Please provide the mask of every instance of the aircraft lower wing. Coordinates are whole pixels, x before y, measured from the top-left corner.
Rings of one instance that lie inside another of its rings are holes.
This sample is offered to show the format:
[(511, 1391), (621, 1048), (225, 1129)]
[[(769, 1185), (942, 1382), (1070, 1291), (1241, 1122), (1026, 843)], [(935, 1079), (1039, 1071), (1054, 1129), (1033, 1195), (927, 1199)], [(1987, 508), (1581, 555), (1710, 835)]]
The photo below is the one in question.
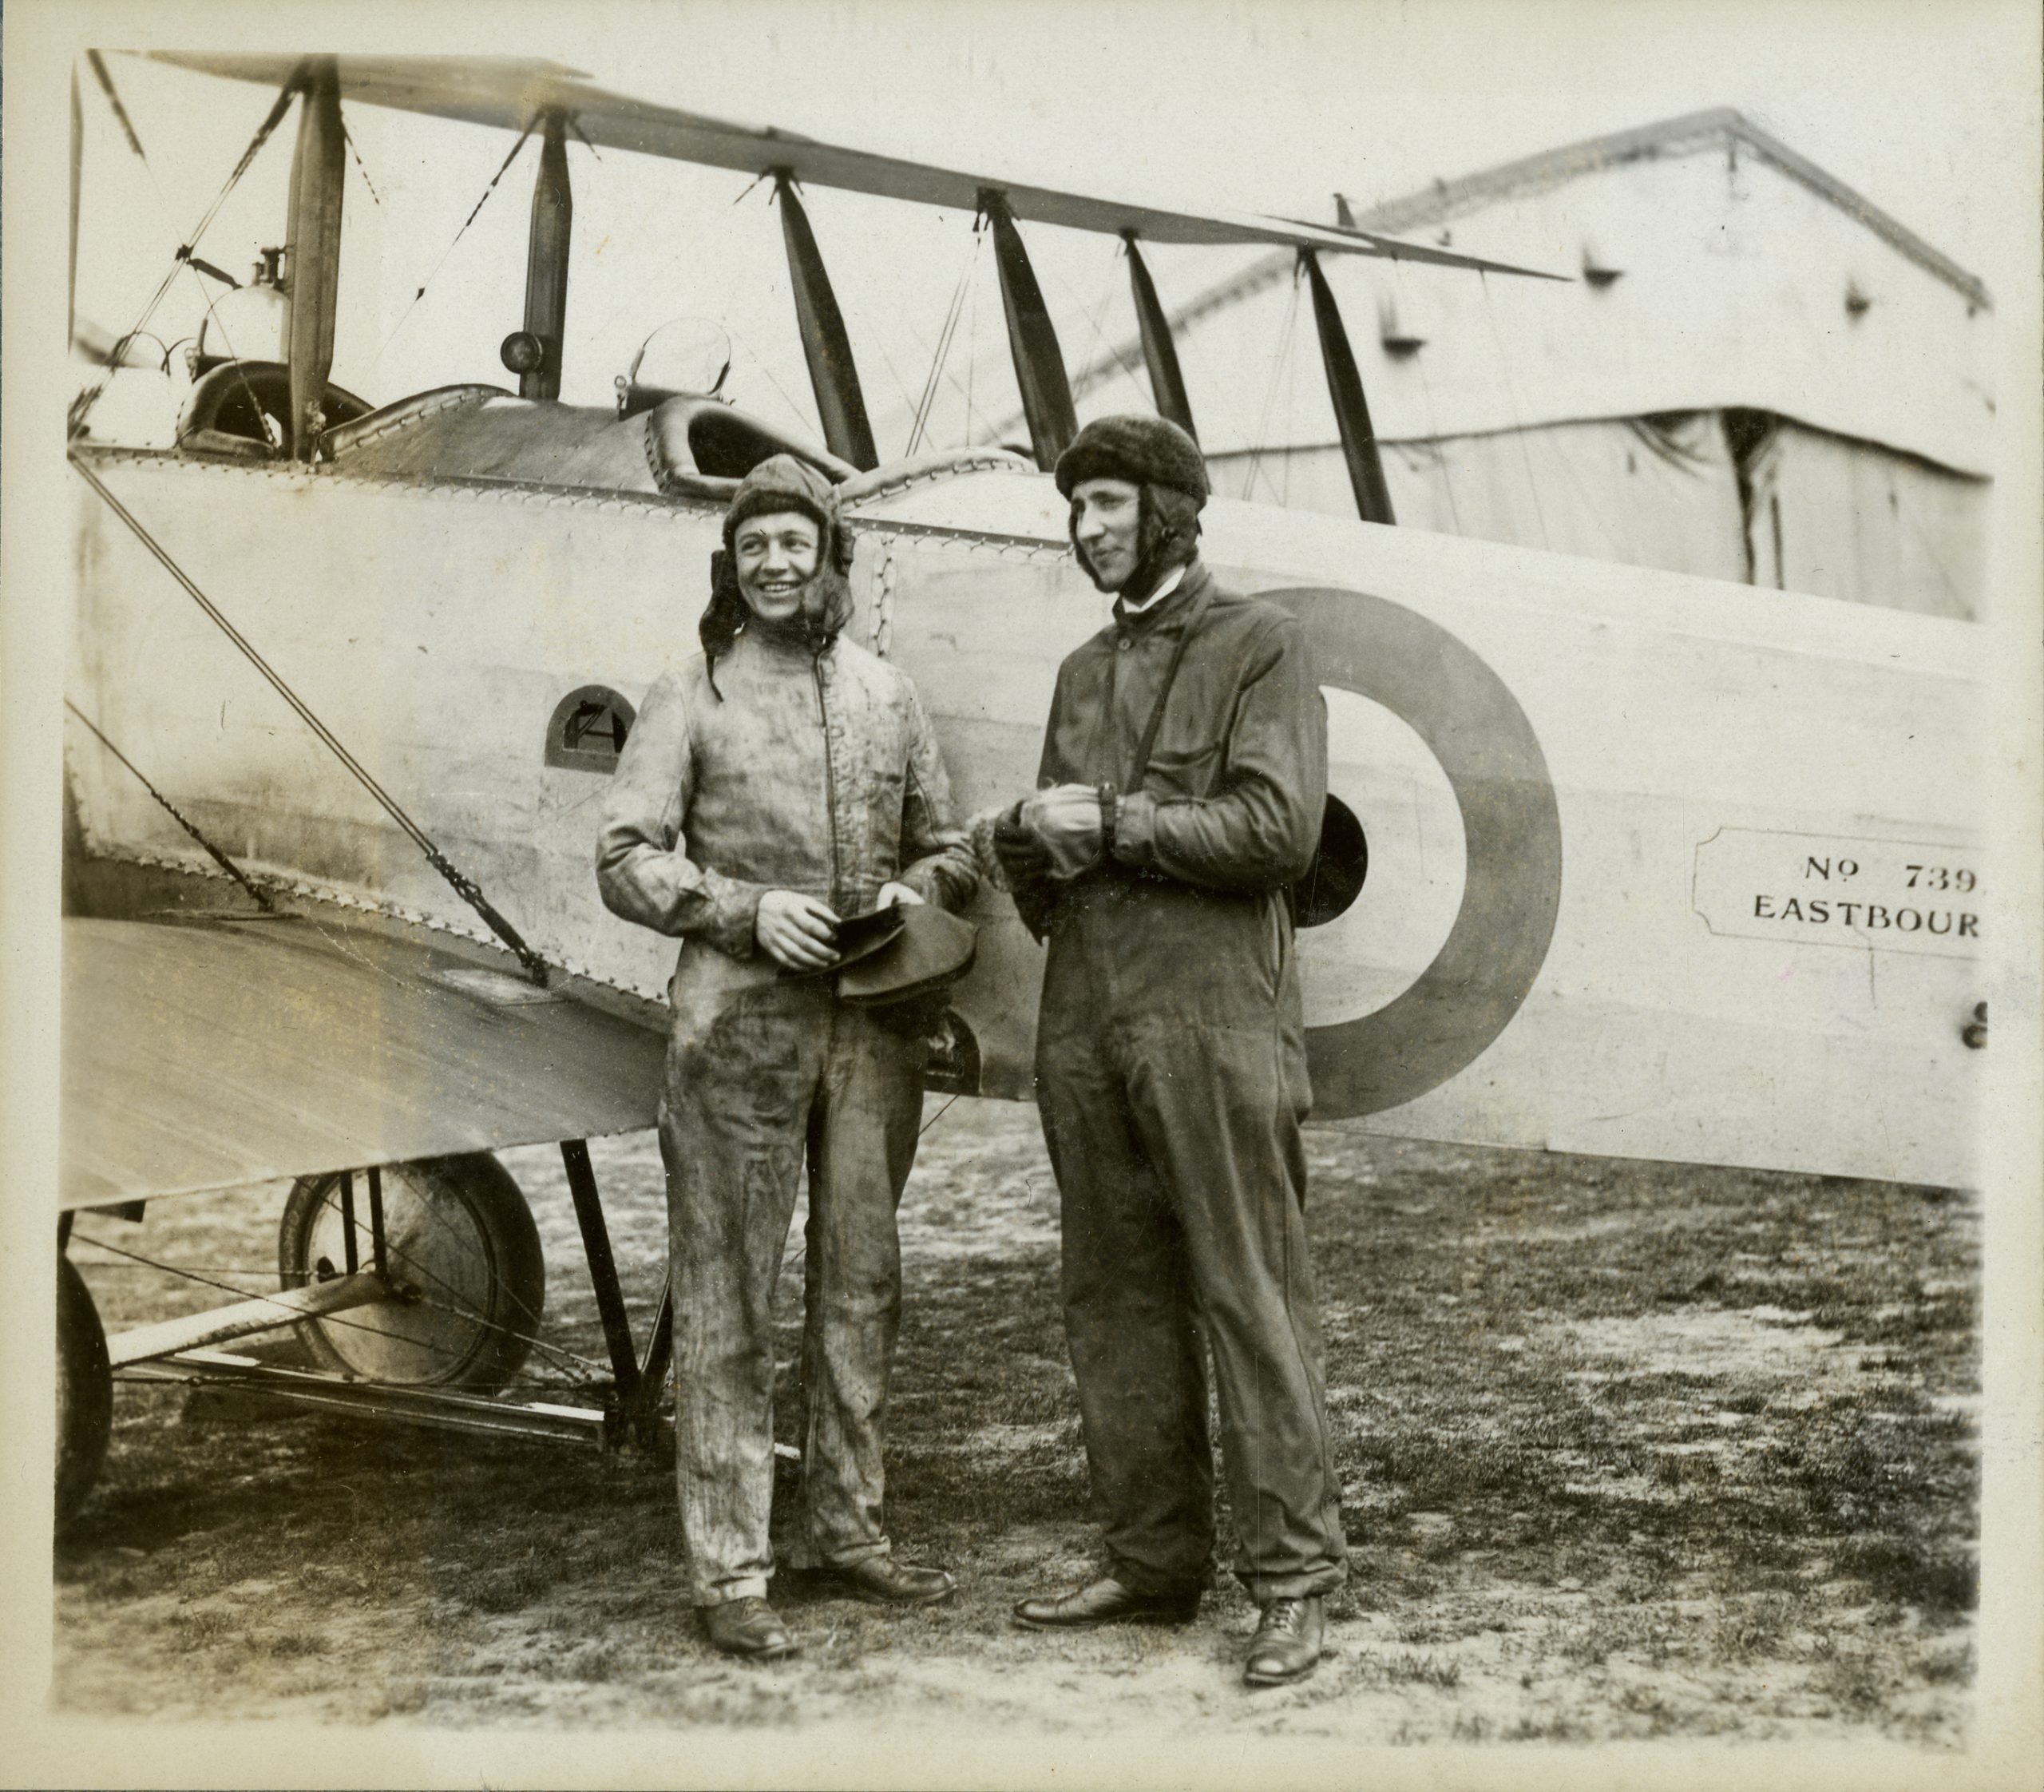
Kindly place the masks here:
[(664, 1041), (658, 1028), (596, 1009), (573, 993), (542, 989), (475, 955), (307, 916), (138, 921), (76, 918), (65, 922), (61, 1203), (70, 1209), (434, 1156), (625, 1131), (654, 1122)]

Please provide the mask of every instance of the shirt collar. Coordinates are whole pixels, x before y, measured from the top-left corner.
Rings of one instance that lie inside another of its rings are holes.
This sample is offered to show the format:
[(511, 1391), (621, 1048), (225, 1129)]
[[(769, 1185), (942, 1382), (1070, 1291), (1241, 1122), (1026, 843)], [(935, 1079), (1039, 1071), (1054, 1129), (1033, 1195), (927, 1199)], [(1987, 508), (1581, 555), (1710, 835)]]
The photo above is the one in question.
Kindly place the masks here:
[(1186, 568), (1185, 564), (1182, 563), (1172, 569), (1151, 593), (1139, 602), (1131, 602), (1124, 598), (1119, 607), (1125, 616), (1138, 616), (1146, 613), (1176, 589), (1182, 581)]

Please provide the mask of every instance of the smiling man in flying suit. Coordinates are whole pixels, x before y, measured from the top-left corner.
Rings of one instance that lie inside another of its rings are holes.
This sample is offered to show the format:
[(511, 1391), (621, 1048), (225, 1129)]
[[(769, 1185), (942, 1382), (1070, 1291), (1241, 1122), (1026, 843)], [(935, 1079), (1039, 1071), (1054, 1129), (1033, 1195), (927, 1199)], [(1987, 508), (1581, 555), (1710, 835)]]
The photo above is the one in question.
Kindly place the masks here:
[(948, 780), (928, 721), (907, 676), (840, 636), (850, 613), (850, 544), (830, 482), (785, 454), (755, 467), (732, 497), (695, 654), (657, 680), (628, 739), (606, 807), (596, 858), (603, 900), (620, 916), (680, 939), (659, 1133), (667, 1172), (673, 1280), (678, 1489), (688, 1580), (711, 1643), (727, 1653), (772, 1660), (798, 1646), (765, 1597), (774, 1564), (768, 1536), (773, 1483), (774, 1294), (797, 1195), (808, 1185), (803, 1374), (809, 1408), (802, 1477), (810, 1548), (848, 1591), (869, 1601), (914, 1606), (949, 1596), (949, 1575), (896, 1560), (883, 1525), (882, 1418), (902, 1293), (895, 1211), (915, 1156), (926, 1044), (920, 1033), (842, 1000), (832, 981), (839, 918), (899, 902), (962, 908), (978, 884), (970, 845), (952, 825)]
[(1080, 431), (1055, 470), (1080, 565), (1115, 601), (1112, 622), (1063, 662), (1047, 729), (1038, 791), (1002, 819), (995, 846), (1025, 922), (1049, 946), (1036, 1048), (1037, 1100), (1062, 1199), (1062, 1299), (1108, 1568), (1088, 1585), (1018, 1605), (1020, 1622), (1037, 1628), (1190, 1620), (1210, 1576), (1214, 1521), (1206, 1356), (1212, 1350), (1230, 1504), (1242, 1546), (1236, 1568), (1262, 1614), (1244, 1667), (1251, 1685), (1281, 1684), (1311, 1671), (1322, 1651), (1322, 1596), (1343, 1580), (1347, 1555), (1325, 1412), (1323, 1348), (1303, 1223), (1305, 1168), (1299, 1124), (1310, 1102), (1289, 886), (1309, 868), (1319, 838), (1326, 783), (1325, 711), (1299, 623), (1285, 610), (1222, 589), (1195, 555), (1207, 478), (1198, 446), (1174, 424), (1151, 416), (1095, 420)]

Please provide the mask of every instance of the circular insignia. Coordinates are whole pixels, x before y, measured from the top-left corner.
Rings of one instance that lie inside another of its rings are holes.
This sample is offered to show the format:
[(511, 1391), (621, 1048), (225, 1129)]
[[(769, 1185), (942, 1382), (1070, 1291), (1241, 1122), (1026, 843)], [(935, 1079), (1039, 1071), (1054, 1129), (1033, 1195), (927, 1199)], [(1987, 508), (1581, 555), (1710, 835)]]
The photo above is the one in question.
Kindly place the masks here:
[(1381, 704), (1411, 726), (1442, 767), (1461, 811), (1467, 859), (1463, 900), (1447, 939), (1419, 978), (1384, 1008), (1354, 1019), (1308, 1030), (1314, 1114), (1326, 1118), (1364, 1116), (1405, 1103), (1443, 1084), (1479, 1057), (1505, 1029), (1533, 986), (1551, 942), (1560, 898), (1563, 852), (1559, 812), (1551, 777), (1533, 728), (1509, 689), (1481, 657), (1453, 634), (1404, 605), (1355, 591), (1305, 587), (1258, 593), (1297, 614), (1307, 628), (1319, 681)]

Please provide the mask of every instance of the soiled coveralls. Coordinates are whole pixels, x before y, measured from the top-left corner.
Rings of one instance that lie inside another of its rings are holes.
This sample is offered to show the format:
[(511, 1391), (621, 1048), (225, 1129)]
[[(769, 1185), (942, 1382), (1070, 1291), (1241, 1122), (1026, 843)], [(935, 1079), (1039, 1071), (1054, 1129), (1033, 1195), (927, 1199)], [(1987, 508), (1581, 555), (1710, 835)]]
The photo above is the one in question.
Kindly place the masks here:
[(804, 1366), (808, 1411), (803, 1477), (810, 1547), (822, 1563), (843, 1567), (889, 1550), (882, 1521), (884, 1407), (901, 1297), (895, 1211), (912, 1165), (920, 1116), (924, 1043), (836, 1000), (830, 977), (789, 979), (755, 942), (760, 895), (777, 888), (820, 898), (842, 916), (869, 910), (889, 880), (954, 910), (971, 899), (977, 879), (965, 838), (953, 829), (948, 780), (927, 720), (906, 676), (842, 638), (820, 653), (749, 628), (715, 664), (715, 691), (699, 654), (663, 675), (652, 688), (620, 759), (599, 840), (599, 886), (613, 912), (683, 941), (668, 993), (673, 1013), (659, 1131), (667, 1176), (674, 1291), (678, 1491), (691, 1599), (699, 1606), (764, 1594), (774, 1565), (769, 1538), (773, 1472), (774, 1293), (804, 1168), (809, 1177)]
[(1178, 636), (1203, 593), (1210, 605), (1185, 653), (1140, 792), (1123, 797), (1114, 861), (1065, 884), (1032, 878), (1016, 889), (1017, 908), (1049, 948), (1036, 1061), (1040, 1114), (1062, 1196), (1062, 1294), (1098, 1512), (1115, 1577), (1139, 1594), (1168, 1595), (1205, 1584), (1214, 1542), (1213, 1473), (1202, 1326), (1213, 1351), (1230, 1507), (1242, 1544), (1236, 1571), (1257, 1601), (1323, 1592), (1341, 1581), (1347, 1558), (1324, 1405), (1323, 1345), (1302, 1221), (1305, 1172), (1299, 1124), (1309, 1104), (1301, 997), (1286, 886), (1309, 866), (1319, 836), (1326, 779), (1325, 712), (1299, 624), (1278, 607), (1219, 590), (1196, 560), (1176, 589), (1143, 614), (1125, 613), (1064, 661), (1047, 729), (1040, 783), (1132, 785), (1133, 762)]

